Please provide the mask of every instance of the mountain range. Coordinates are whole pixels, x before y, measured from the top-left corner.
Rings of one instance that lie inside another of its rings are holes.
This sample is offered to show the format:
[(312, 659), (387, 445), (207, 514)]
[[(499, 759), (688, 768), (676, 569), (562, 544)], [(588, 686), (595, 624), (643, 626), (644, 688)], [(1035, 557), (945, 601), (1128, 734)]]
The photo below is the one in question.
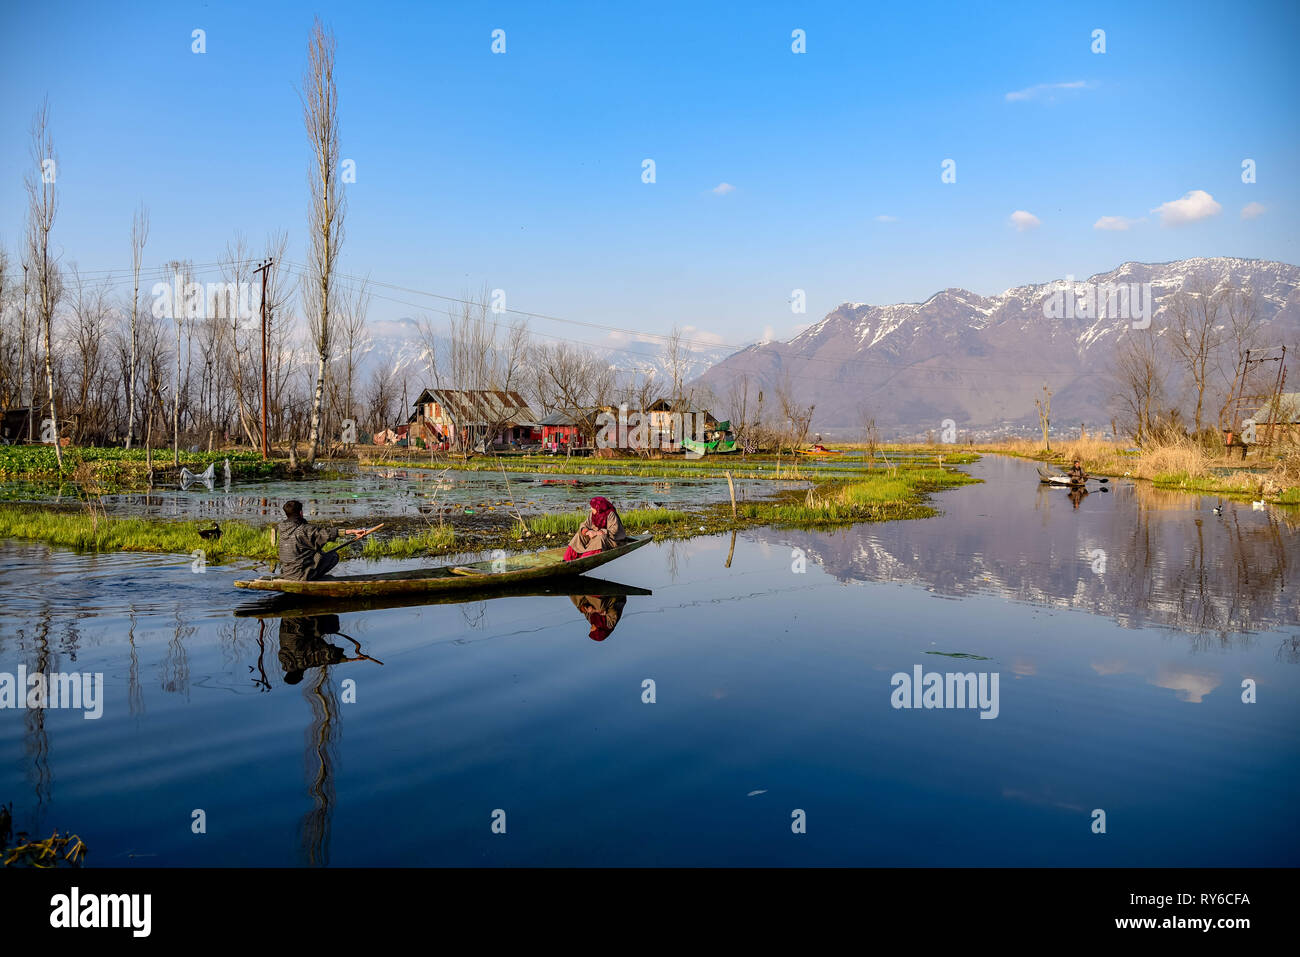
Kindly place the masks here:
[[(747, 376), (752, 404), (758, 390), (763, 390), (770, 409), (774, 393), (784, 382), (801, 405), (815, 405), (812, 427), (826, 431), (861, 431), (864, 419), (873, 417), (885, 436), (941, 429), (942, 420), (952, 419), (960, 430), (1025, 428), (1037, 423), (1034, 399), (1049, 385), (1053, 422), (1109, 428), (1116, 388), (1112, 375), (1117, 343), (1126, 335), (1166, 336), (1170, 297), (1184, 289), (1230, 280), (1251, 293), (1262, 325), (1262, 341), (1294, 350), (1300, 343), (1300, 267), (1279, 262), (1232, 258), (1196, 258), (1158, 264), (1127, 262), (1104, 274), (1015, 287), (989, 297), (961, 288), (946, 288), (922, 302), (887, 305), (844, 303), (792, 339), (755, 343), (711, 366), (695, 383), (724, 400)], [(1050, 318), (1043, 302), (1064, 293), (1085, 294), (1086, 284), (1148, 283), (1152, 304), (1149, 329), (1136, 329), (1128, 317)]]

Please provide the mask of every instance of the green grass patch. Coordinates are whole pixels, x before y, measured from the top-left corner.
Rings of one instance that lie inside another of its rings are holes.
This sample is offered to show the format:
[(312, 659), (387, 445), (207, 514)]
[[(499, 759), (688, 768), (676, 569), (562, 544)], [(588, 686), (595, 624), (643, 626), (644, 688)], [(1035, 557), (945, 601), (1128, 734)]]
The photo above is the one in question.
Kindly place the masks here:
[(688, 459), (683, 456), (655, 459), (509, 455), (498, 458), (486, 456), (464, 459), (395, 458), (361, 459), (361, 466), (374, 467), (552, 475), (612, 475), (654, 478), (725, 478), (729, 472), (733, 478), (781, 480), (818, 480), (831, 477), (845, 477), (917, 467), (966, 464), (978, 460), (979, 454), (968, 452), (929, 452), (903, 451), (901, 463), (894, 449), (878, 450), (873, 460), (868, 461), (864, 453), (825, 457), (795, 455), (707, 456), (702, 459)]
[[(141, 448), (127, 450), (123, 448), (71, 447), (63, 448), (63, 467), (61, 472), (54, 447), (49, 445), (0, 446), (0, 480), (46, 480), (69, 476), (78, 472), (104, 485), (133, 485), (142, 482), (147, 472), (148, 452)], [(232, 475), (244, 480), (268, 477), (276, 473), (282, 463), (261, 460), (260, 453), (253, 451), (220, 451), (194, 453), (182, 451), (179, 456), (181, 465), (195, 471), (201, 471), (214, 462), (219, 468), (225, 459), (230, 459)], [(153, 449), (152, 458), (154, 471), (162, 471), (173, 468), (173, 453), (168, 449)]]
[[(221, 535), (219, 539), (203, 539), (198, 530), (210, 526), (208, 522), (173, 522), (148, 519), (106, 517), (85, 512), (0, 505), (0, 538), (19, 538), (84, 551), (106, 552), (113, 551), (147, 552), (189, 555), (201, 549), (207, 562), (217, 563), (237, 557), (273, 561), (277, 558), (270, 525), (258, 527), (234, 521), (220, 523)], [(451, 551), (457, 542), (452, 526), (435, 526), (412, 535), (380, 539), (372, 536), (358, 551), (346, 550), (342, 557), (401, 558)]]
[(938, 513), (924, 502), (930, 492), (980, 481), (964, 473), (944, 468), (920, 466), (912, 468), (905, 467), (860, 478), (819, 483), (801, 496), (793, 492), (770, 502), (746, 503), (739, 508), (740, 515), (751, 523), (807, 527), (929, 517)]
[[(408, 558), (451, 551), (457, 542), (454, 528), (449, 525), (431, 526), (425, 531), (410, 536), (376, 539), (373, 535), (361, 548), (360, 557), (376, 559), (381, 558)], [(348, 556), (349, 552), (344, 552), (344, 557)]]
[(32, 540), (83, 551), (130, 551), (190, 554), (201, 548), (209, 562), (236, 557), (275, 559), (269, 528), (258, 528), (239, 522), (223, 523), (221, 539), (207, 540), (199, 536), (198, 529), (208, 524), (196, 522), (171, 522), (134, 518), (106, 518), (103, 514), (5, 505), (0, 507), (0, 536)]

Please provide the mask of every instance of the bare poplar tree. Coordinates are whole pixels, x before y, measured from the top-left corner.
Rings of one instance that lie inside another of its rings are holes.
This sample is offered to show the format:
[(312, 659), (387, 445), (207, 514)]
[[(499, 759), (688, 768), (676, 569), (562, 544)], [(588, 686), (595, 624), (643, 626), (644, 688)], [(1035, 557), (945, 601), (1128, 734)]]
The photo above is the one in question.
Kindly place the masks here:
[(815, 405), (803, 407), (796, 398), (788, 373), (776, 387), (777, 398), (785, 424), (786, 438), (792, 451), (797, 450), (806, 437), (815, 409)]
[(69, 401), (75, 428), (71, 437), (73, 444), (80, 445), (88, 441), (103, 441), (105, 426), (102, 418), (107, 405), (102, 394), (105, 384), (105, 348), (110, 315), (109, 294), (112, 281), (110, 276), (96, 282), (84, 280), (73, 264), (69, 270), (71, 277), (71, 322), (67, 332), (68, 343), (76, 349), (75, 363), (65, 379), (64, 395)]
[(1122, 339), (1117, 350), (1114, 376), (1118, 389), (1115, 402), (1136, 443), (1141, 446), (1152, 438), (1158, 418), (1160, 405), (1164, 399), (1164, 376), (1159, 353), (1150, 334), (1129, 334)]
[(1219, 411), (1219, 429), (1234, 429), (1240, 424), (1228, 420), (1234, 411), (1231, 407), (1235, 394), (1257, 391), (1244, 379), (1249, 378), (1247, 359), (1249, 352), (1261, 345), (1261, 328), (1257, 302), (1251, 291), (1230, 281), (1222, 292), (1223, 310), (1228, 314), (1224, 334), (1227, 350), (1222, 374), (1225, 382), (1224, 399)]
[(1200, 435), (1202, 429), (1203, 409), (1210, 378), (1222, 341), (1220, 314), (1223, 303), (1223, 293), (1209, 280), (1195, 280), (1172, 297), (1170, 308), (1172, 323), (1168, 338), (1172, 351), (1190, 378), (1196, 398), (1193, 421), (1196, 434)]
[[(240, 307), (247, 302), (240, 292), (252, 284), (251, 255), (246, 239), (237, 233), (233, 240), (227, 242), (225, 253), (219, 260), (222, 276), (226, 283), (226, 293), (219, 300), (223, 305), (209, 320), (215, 330), (220, 329), (219, 343), (225, 343), (227, 332), (229, 336), (228, 348), (222, 347), (215, 358), (214, 371), (221, 370), (232, 385), (238, 423), (250, 445), (256, 447), (261, 443), (257, 433), (255, 407), (249, 392), (260, 392), (260, 361), (256, 362), (257, 372), (253, 373), (252, 349), (245, 349), (246, 343), (241, 343), (241, 323), (248, 319), (240, 314)], [(251, 389), (246, 386), (247, 379), (254, 379), (254, 384)], [(257, 334), (260, 340), (260, 328)]]
[[(292, 285), (284, 279), (286, 271), (282, 266), (287, 251), (288, 235), (283, 229), (268, 235), (264, 256), (278, 265), (268, 270), (265, 294), (266, 322), (267, 379), (268, 432), (272, 436), (284, 437), (285, 398), (287, 386), (292, 373), (293, 352), (290, 346), (292, 327), (285, 314), (293, 292)], [(260, 342), (258, 371), (260, 377)]]
[(664, 361), (670, 378), (671, 392), (668, 397), (671, 409), (677, 412), (681, 400), (682, 386), (688, 357), (679, 327), (675, 323), (664, 343)]
[(11, 300), (15, 298), (10, 268), (9, 253), (0, 245), (0, 411), (6, 411), (14, 404), (15, 398), (21, 403), (21, 379), (20, 374), (16, 388), (12, 378), (15, 369), (21, 374), (21, 364), (16, 352), (18, 345), (17, 338), (11, 327)]
[[(22, 262), (23, 275), (22, 306), (21, 311), (19, 341), (19, 402), (23, 402), (24, 390), (24, 383), (28, 373), (27, 358), (28, 333), (29, 275), (30, 264), (26, 261)], [(34, 391), (34, 385), (28, 392), (27, 407), (28, 411), (27, 442), (32, 440), (32, 428), (34, 399), (30, 397)]]
[(1043, 396), (1035, 399), (1035, 405), (1040, 427), (1042, 432), (1045, 450), (1050, 452), (1051, 399), (1052, 393), (1046, 384), (1043, 384)]
[(396, 392), (399, 387), (392, 367), (383, 363), (374, 366), (364, 394), (364, 400), (366, 411), (366, 423), (370, 432), (375, 434), (388, 428), (394, 419), (393, 406), (398, 397)]
[(311, 235), (311, 255), (303, 289), (304, 303), (316, 351), (317, 366), (312, 404), (307, 460), (315, 460), (321, 436), (321, 414), (324, 395), (326, 370), (331, 348), (331, 311), (335, 297), (333, 282), (338, 251), (343, 237), (343, 222), (346, 202), (339, 184), (340, 171), (338, 99), (334, 76), (336, 39), (317, 18), (308, 45), (308, 62), (301, 95), (305, 125), (315, 162), (309, 174), (311, 201), (309, 228)]
[(415, 319), (417, 336), (422, 352), (422, 357), (427, 364), (430, 378), (430, 382), (433, 388), (441, 388), (438, 363), (439, 341), (440, 335), (433, 317), (427, 314), (422, 314)]
[(50, 133), (48, 101), (44, 101), (34, 117), (31, 129), (31, 167), (24, 178), (29, 200), (27, 231), (28, 258), (35, 270), (36, 293), (45, 353), (45, 369), (54, 448), (60, 471), (63, 465), (55, 394), (52, 348), (52, 328), (55, 308), (63, 292), (56, 262), (51, 258), (50, 237), (57, 209), (55, 189), (57, 174), (57, 158)]
[(150, 222), (148, 209), (142, 202), (139, 207), (133, 214), (131, 232), (131, 243), (133, 282), (133, 294), (131, 308), (130, 331), (130, 355), (128, 377), (128, 413), (126, 441), (126, 448), (131, 449), (135, 426), (138, 335), (137, 331), (140, 277), (144, 247), (147, 242)]
[(173, 280), (172, 316), (175, 326), (175, 378), (173, 384), (173, 436), (174, 466), (179, 468), (179, 436), (182, 350), (181, 345), (182, 324), (189, 304), (189, 283), (193, 280), (188, 264), (177, 261), (171, 261)]
[(359, 392), (356, 380), (356, 369), (366, 343), (367, 318), (371, 300), (368, 280), (363, 280), (349, 296), (342, 297), (340, 330), (342, 346), (341, 353), (342, 401), (341, 418), (360, 419), (355, 401)]

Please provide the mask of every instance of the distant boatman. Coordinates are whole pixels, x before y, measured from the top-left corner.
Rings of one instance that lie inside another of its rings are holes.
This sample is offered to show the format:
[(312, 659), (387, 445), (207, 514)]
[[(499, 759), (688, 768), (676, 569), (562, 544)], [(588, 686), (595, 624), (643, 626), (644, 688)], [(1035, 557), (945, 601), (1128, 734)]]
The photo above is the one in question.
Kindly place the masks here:
[(281, 569), (280, 577), (295, 580), (317, 580), (323, 577), (338, 564), (339, 558), (336, 550), (325, 552), (322, 546), (342, 535), (360, 536), (365, 529), (346, 529), (342, 530), (319, 528), (306, 522), (302, 513), (302, 502), (295, 500), (284, 502), (285, 520), (277, 525), (278, 556)]

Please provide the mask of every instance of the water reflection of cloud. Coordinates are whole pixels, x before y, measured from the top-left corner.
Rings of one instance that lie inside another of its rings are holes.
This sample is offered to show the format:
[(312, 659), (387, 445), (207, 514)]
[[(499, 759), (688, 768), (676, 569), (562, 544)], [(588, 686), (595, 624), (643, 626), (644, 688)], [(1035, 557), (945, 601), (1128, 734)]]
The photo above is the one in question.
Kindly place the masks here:
[(1024, 658), (1015, 658), (1012, 664), (1012, 673), (1018, 676), (1035, 676), (1037, 673), (1036, 663)]
[(1210, 693), (1223, 682), (1219, 674), (1185, 671), (1162, 665), (1154, 679), (1149, 679), (1150, 684), (1177, 692), (1180, 700), (1191, 703), (1201, 703), (1204, 697)]
[(1129, 669), (1127, 661), (1119, 659), (1109, 659), (1100, 661), (1091, 662), (1090, 665), (1096, 674), (1104, 676), (1126, 673)]

